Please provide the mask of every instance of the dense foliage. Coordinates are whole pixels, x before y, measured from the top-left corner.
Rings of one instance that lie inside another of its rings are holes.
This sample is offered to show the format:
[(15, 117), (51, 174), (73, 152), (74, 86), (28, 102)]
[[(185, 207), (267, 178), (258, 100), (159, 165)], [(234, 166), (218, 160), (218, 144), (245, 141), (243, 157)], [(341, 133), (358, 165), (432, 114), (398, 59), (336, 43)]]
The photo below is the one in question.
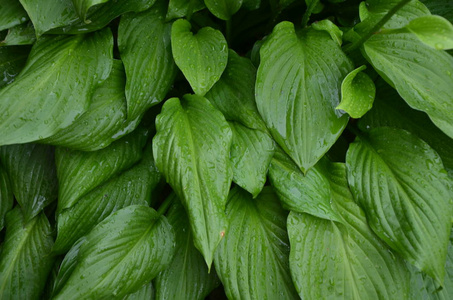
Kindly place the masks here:
[(445, 0), (118, 0), (0, 0), (0, 299), (362, 299), (453, 299), (453, 28), (453, 1)]

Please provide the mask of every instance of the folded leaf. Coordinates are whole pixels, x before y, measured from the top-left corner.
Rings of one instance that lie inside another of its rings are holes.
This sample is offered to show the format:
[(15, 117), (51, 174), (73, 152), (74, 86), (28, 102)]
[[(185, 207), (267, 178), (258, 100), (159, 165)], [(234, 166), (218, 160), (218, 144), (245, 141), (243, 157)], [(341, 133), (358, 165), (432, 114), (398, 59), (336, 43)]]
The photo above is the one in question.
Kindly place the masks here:
[(34, 44), (36, 40), (36, 36), (34, 28), (32, 22), (28, 22), (13, 27), (9, 29), (7, 34), (3, 41), (0, 41), (0, 46), (4, 46), (25, 45), (30, 45)]
[[(70, 256), (63, 261), (60, 271), (65, 278), (63, 286), (58, 290), (53, 299), (84, 299), (121, 298), (128, 294), (135, 292), (145, 284), (151, 281), (157, 274), (168, 266), (174, 254), (174, 232), (165, 217), (161, 216), (154, 210), (146, 206), (134, 205), (121, 209), (100, 223), (76, 245), (79, 251), (71, 252)], [(69, 268), (70, 274), (65, 270)]]
[(17, 76), (25, 65), (28, 56), (30, 51), (30, 48), (26, 46), (12, 46), (8, 47), (0, 47), (0, 89), (4, 86), (14, 81), (16, 76)]
[(424, 142), (415, 136), (404, 130), (383, 127), (374, 129), (357, 139), (349, 148), (346, 159), (348, 170), (348, 180), (355, 199), (363, 208), (367, 216), (368, 222), (375, 233), (404, 258), (429, 275), (436, 279), (438, 283), (442, 284), (445, 272), (445, 264), (451, 225), (451, 219), (453, 204), (453, 198), (449, 180), (438, 154)]
[(240, 8), (242, 4), (243, 0), (204, 0), (204, 2), (211, 13), (217, 17), (218, 18), (224, 20), (229, 20)]
[(439, 50), (444, 50), (453, 49), (453, 25), (447, 20), (439, 16), (424, 16), (415, 19), (410, 22), (406, 27), (409, 31), (415, 34), (421, 41), (427, 45)]
[(171, 33), (171, 44), (173, 56), (177, 66), (179, 67), (197, 95), (204, 96), (219, 79), (225, 69), (228, 59), (228, 49), (226, 40), (221, 32), (210, 27), (205, 27), (201, 29), (194, 35), (191, 31), (191, 24), (187, 20), (179, 19), (173, 23)]
[(157, 132), (153, 140), (153, 151), (157, 166), (182, 202), (188, 214), (196, 248), (202, 253), (209, 268), (210, 267), (215, 249), (225, 234), (228, 225), (224, 210), (232, 178), (232, 172), (229, 159), (229, 155), (232, 138), (231, 129), (222, 114), (217, 110), (204, 97), (193, 95), (187, 95), (181, 100), (174, 98), (167, 100), (156, 120), (156, 128)]
[(229, 230), (226, 234), (225, 238), (220, 244), (215, 256), (215, 263), (216, 269), (225, 289), (226, 294), (229, 299), (298, 299), (289, 271), (288, 259), (289, 255), (289, 244), (285, 221), (287, 214), (280, 205), (278, 199), (268, 186), (255, 200), (250, 195), (239, 188), (233, 189), (230, 193), (227, 208), (227, 214), (230, 224)]
[(55, 149), (51, 146), (36, 144), (26, 144), (22, 145), (13, 145), (0, 147), (0, 160), (9, 176), (12, 190), (16, 200), (21, 206), (25, 222), (27, 222), (41, 212), (44, 208), (57, 199), (58, 193), (58, 183), (56, 174), (55, 157)]
[(340, 46), (342, 45), (342, 41), (343, 31), (340, 30), (337, 25), (336, 25), (331, 21), (328, 19), (324, 19), (326, 20), (323, 20), (312, 23), (312, 28), (316, 30), (324, 31), (328, 32), (332, 39)]
[(51, 228), (46, 216), (42, 213), (26, 223), (20, 209), (17, 205), (16, 208), (9, 212), (6, 217), (6, 234), (2, 249), (0, 256), (0, 298), (5, 300), (12, 299), (39, 299), (45, 285), (47, 276), (51, 270), (54, 258), (49, 254), (53, 244)]
[[(174, 257), (170, 266), (158, 275), (155, 280), (156, 295), (156, 299), (170, 299), (174, 300), (195, 299), (204, 299), (218, 284), (218, 279), (216, 273), (212, 271), (209, 273), (203, 257), (193, 244), (193, 235), (190, 228), (190, 223), (184, 208), (179, 201), (179, 199), (173, 199), (173, 203), (167, 215), (168, 220), (175, 232), (176, 250)], [(177, 198), (173, 193), (170, 197)]]
[(72, 0), (75, 9), (81, 19), (88, 23), (91, 21), (86, 19), (88, 14), (90, 10), (90, 14), (93, 10), (99, 9), (100, 5), (109, 1), (111, 0)]
[(19, 1), (20, 0), (0, 0), (0, 31), (10, 28), (23, 23), (28, 20), (28, 16), (26, 12)]
[(304, 29), (296, 32), (292, 23), (282, 22), (275, 27), (272, 33), (265, 41), (260, 51), (261, 63), (258, 69), (256, 85), (256, 98), (258, 109), (277, 143), (284, 149), (302, 170), (306, 172), (324, 155), (337, 139), (347, 124), (348, 119), (346, 115), (341, 116), (335, 109), (340, 99), (340, 86), (343, 79), (352, 69), (352, 64), (336, 43), (330, 37), (328, 33), (311, 29)]
[(379, 299), (409, 299), (410, 285), (410, 276), (403, 260), (398, 255), (394, 255), (384, 243), (368, 227), (365, 216), (359, 207), (353, 202), (346, 178), (346, 169), (344, 164), (330, 164), (329, 180), (335, 195), (334, 202), (338, 212), (342, 219), (343, 223), (333, 222), (303, 213), (291, 212), (288, 218), (288, 230), (291, 247), (290, 260), (291, 273), (297, 290), (302, 299)]
[(12, 209), (13, 207), (14, 200), (12, 190), (8, 176), (4, 168), (0, 166), (0, 231), (3, 229), (4, 225), (4, 220), (6, 213)]

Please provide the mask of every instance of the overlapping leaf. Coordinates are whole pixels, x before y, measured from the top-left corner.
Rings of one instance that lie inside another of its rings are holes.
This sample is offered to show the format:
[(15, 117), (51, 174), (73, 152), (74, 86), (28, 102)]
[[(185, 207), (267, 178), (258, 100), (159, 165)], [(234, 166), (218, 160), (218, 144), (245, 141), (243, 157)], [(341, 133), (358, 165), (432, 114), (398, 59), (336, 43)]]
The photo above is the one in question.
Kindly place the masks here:
[(414, 19), (404, 28), (417, 36), (422, 42), (431, 47), (440, 50), (444, 50), (453, 49), (453, 25), (447, 20), (439, 16), (425, 16)]
[(435, 15), (439, 15), (445, 18), (451, 22), (453, 22), (453, 2), (452, 2), (448, 0), (421, 0), (426, 7), (430, 10), (431, 13)]
[(155, 293), (154, 288), (151, 282), (147, 284), (146, 284), (136, 292), (131, 294), (129, 294), (122, 299), (124, 300), (154, 300), (155, 298)]
[(211, 13), (217, 17), (218, 18), (224, 20), (228, 20), (238, 11), (242, 4), (243, 0), (204, 0), (204, 2)]
[(0, 46), (5, 46), (26, 45), (31, 45), (35, 43), (36, 39), (36, 35), (33, 26), (31, 22), (27, 22), (16, 26), (9, 29), (7, 34), (3, 41), (0, 41)]
[(94, 10), (99, 9), (100, 5), (109, 1), (111, 0), (70, 0), (74, 3), (74, 7), (79, 16), (82, 20), (87, 21), (87, 17), (88, 13)]
[(13, 204), (14, 202), (12, 190), (8, 176), (4, 168), (0, 165), (0, 231), (3, 229), (4, 225), (4, 219), (7, 212), (13, 208)]
[(28, 20), (28, 16), (26, 12), (19, 1), (20, 0), (0, 0), (0, 31), (10, 28), (23, 23)]
[(25, 65), (28, 56), (30, 51), (30, 47), (14, 46), (8, 47), (0, 47), (0, 88), (14, 81), (15, 78), (20, 72)]
[[(196, 12), (204, 8), (205, 8), (205, 6), (204, 1), (200, 0), (195, 0), (191, 1), (185, 0), (169, 0), (167, 14), (166, 13), (166, 18), (167, 20), (171, 20), (173, 19), (187, 16), (190, 13)], [(193, 11), (189, 12), (189, 10), (191, 7)]]

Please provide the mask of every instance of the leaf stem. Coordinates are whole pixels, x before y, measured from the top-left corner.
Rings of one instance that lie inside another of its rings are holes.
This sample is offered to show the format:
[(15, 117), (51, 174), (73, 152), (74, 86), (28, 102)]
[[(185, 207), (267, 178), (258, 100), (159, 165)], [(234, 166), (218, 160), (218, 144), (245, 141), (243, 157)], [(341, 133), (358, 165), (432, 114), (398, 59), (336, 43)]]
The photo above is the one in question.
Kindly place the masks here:
[(232, 28), (232, 24), (231, 17), (227, 20), (226, 21), (226, 39), (229, 46), (231, 46), (230, 44), (231, 40)]
[(309, 6), (308, 6), (306, 11), (303, 16), (301, 23), (301, 24), (303, 28), (307, 27), (308, 22), (311, 15), (316, 6), (319, 4), (320, 0), (312, 0), (312, 1)]
[(347, 45), (344, 49), (344, 53), (349, 53), (357, 49), (358, 48), (369, 39), (372, 35), (380, 30), (385, 24), (394, 14), (412, 0), (403, 0), (400, 2), (387, 12), (387, 13), (375, 26), (359, 39), (351, 44)]
[(170, 205), (172, 204), (173, 200), (176, 197), (168, 196), (164, 201), (159, 207), (157, 211), (159, 217), (165, 214), (167, 211)]
[(195, 8), (195, 0), (190, 0), (189, 5), (187, 11), (187, 12), (186, 18), (189, 22), (193, 14), (193, 12)]

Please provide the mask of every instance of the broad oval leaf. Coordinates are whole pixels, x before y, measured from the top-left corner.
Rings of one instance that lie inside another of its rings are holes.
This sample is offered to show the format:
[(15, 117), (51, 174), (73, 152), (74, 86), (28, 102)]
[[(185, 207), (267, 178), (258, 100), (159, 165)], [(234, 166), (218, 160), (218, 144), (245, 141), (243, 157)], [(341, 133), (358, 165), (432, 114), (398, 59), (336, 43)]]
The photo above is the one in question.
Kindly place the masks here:
[(173, 198), (172, 205), (167, 215), (168, 220), (175, 232), (176, 250), (174, 257), (170, 266), (159, 274), (155, 279), (156, 299), (183, 300), (187, 299), (202, 300), (218, 285), (218, 281), (215, 271), (209, 272), (203, 257), (193, 244), (193, 235), (190, 228), (190, 223), (184, 208), (174, 194), (169, 196)]
[(348, 119), (346, 115), (341, 116), (334, 108), (339, 104), (341, 80), (352, 70), (351, 62), (326, 32), (309, 29), (304, 29), (296, 32), (292, 23), (282, 22), (275, 27), (272, 33), (265, 41), (260, 51), (261, 62), (258, 70), (256, 86), (256, 98), (258, 109), (277, 143), (283, 148), (303, 171), (307, 172), (329, 149), (341, 134), (347, 123)]
[(52, 268), (54, 258), (50, 254), (53, 243), (52, 232), (51, 228), (46, 216), (42, 213), (26, 223), (20, 209), (17, 205), (16, 208), (9, 212), (6, 217), (6, 234), (2, 249), (0, 256), (0, 298), (5, 300), (26, 299), (39, 299), (45, 285), (47, 276)]
[(289, 244), (285, 221), (287, 214), (280, 205), (278, 199), (268, 186), (255, 200), (250, 195), (239, 188), (233, 189), (230, 193), (227, 208), (227, 214), (230, 224), (229, 230), (215, 254), (215, 267), (225, 289), (226, 294), (229, 299), (298, 299), (289, 271)]
[(211, 13), (214, 15), (218, 18), (224, 20), (229, 20), (240, 8), (243, 2), (243, 0), (204, 0), (204, 2)]
[(28, 20), (28, 16), (26, 12), (19, 1), (20, 0), (0, 0), (0, 31), (11, 28), (15, 26), (23, 23)]
[(442, 17), (438, 16), (425, 16), (414, 19), (410, 22), (406, 27), (409, 31), (415, 34), (421, 41), (427, 45), (439, 50), (447, 50), (453, 48), (453, 25), (447, 20)]
[(3, 229), (4, 225), (4, 220), (6, 213), (12, 209), (13, 207), (14, 201), (12, 189), (10, 183), (10, 181), (6, 172), (4, 168), (0, 165), (0, 231)]
[(304, 213), (291, 212), (288, 218), (288, 230), (291, 247), (290, 260), (291, 274), (301, 299), (409, 299), (410, 287), (410, 275), (403, 260), (398, 256), (393, 254), (384, 242), (379, 239), (368, 226), (365, 216), (357, 204), (353, 202), (346, 178), (346, 169), (344, 164), (330, 164), (329, 181), (335, 193), (334, 202), (337, 210), (343, 221), (340, 223), (318, 218)]
[(204, 27), (195, 34), (191, 33), (191, 24), (187, 20), (179, 19), (173, 23), (171, 31), (171, 44), (173, 56), (177, 66), (179, 67), (190, 84), (196, 95), (204, 96), (219, 79), (225, 69), (228, 59), (228, 49), (226, 40), (221, 32), (210, 27)]
[(192, 95), (187, 95), (181, 100), (174, 98), (167, 100), (156, 120), (156, 128), (157, 132), (153, 139), (153, 151), (157, 166), (182, 202), (188, 214), (196, 248), (202, 253), (209, 268), (210, 267), (215, 249), (225, 234), (228, 224), (224, 211), (232, 178), (232, 172), (229, 157), (232, 135), (231, 129), (222, 114), (212, 106), (208, 100), (200, 96)]
[(0, 89), (4, 86), (14, 81), (16, 77), (20, 72), (25, 65), (28, 56), (30, 51), (30, 48), (26, 46), (12, 46), (8, 47), (0, 47)]
[(0, 137), (0, 145), (31, 142), (51, 136), (61, 129), (70, 125), (88, 109), (94, 89), (109, 76), (113, 62), (112, 57), (113, 38), (109, 28), (89, 35), (42, 37), (33, 47), (26, 65), (13, 83), (0, 90), (0, 129), (3, 133)]
[(452, 193), (448, 176), (437, 153), (424, 142), (415, 136), (404, 130), (383, 127), (374, 129), (357, 139), (349, 148), (346, 159), (348, 170), (348, 180), (355, 199), (364, 209), (370, 226), (379, 237), (411, 263), (435, 279), (441, 284), (445, 273), (445, 263), (451, 226), (451, 219), (453, 204)]
[(55, 295), (53, 299), (98, 299), (110, 297), (120, 298), (138, 290), (145, 284), (151, 281), (157, 274), (168, 266), (174, 254), (174, 232), (165, 217), (161, 216), (154, 210), (146, 206), (134, 205), (122, 209), (113, 214), (100, 223), (76, 245), (78, 251), (72, 252), (63, 262), (60, 270), (61, 276), (65, 276), (64, 284)]

